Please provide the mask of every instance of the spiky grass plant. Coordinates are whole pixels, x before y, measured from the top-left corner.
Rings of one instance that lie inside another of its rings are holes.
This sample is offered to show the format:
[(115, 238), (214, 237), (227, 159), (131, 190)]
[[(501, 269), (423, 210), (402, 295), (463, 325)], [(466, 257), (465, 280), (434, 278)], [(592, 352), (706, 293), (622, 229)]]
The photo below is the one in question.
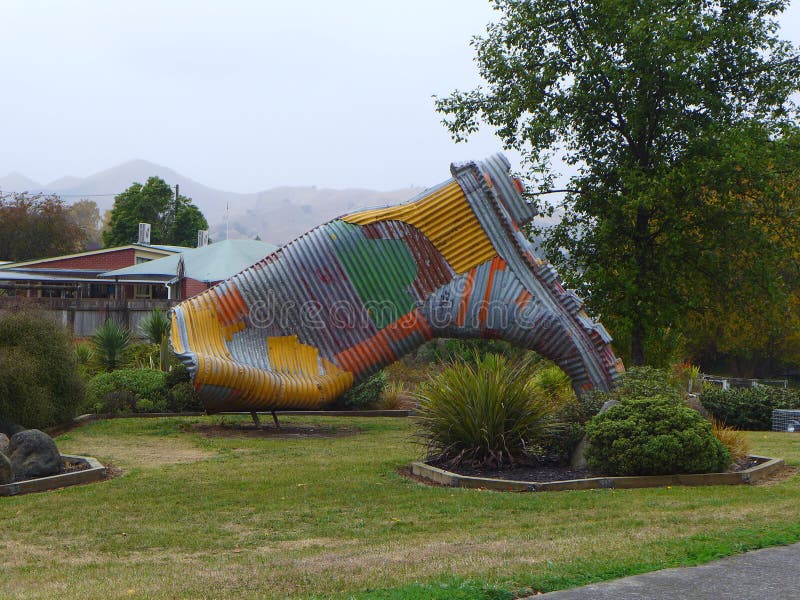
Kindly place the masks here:
[(93, 355), (92, 349), (90, 345), (86, 343), (79, 343), (74, 346), (75, 353), (78, 366), (79, 365), (85, 367), (91, 363)]
[(130, 333), (127, 328), (111, 319), (107, 319), (104, 324), (97, 328), (90, 339), (90, 343), (95, 361), (100, 368), (107, 371), (112, 371), (120, 367), (124, 361), (124, 354), (131, 341)]
[(419, 388), (417, 392), (419, 439), (426, 447), (428, 459), (451, 467), (463, 464), (471, 466), (497, 466), (513, 464), (533, 457), (555, 425), (553, 405), (545, 398), (534, 393), (529, 383), (535, 369), (533, 363), (524, 360), (511, 362), (502, 355), (488, 354), (468, 362), (454, 362)]
[(728, 426), (712, 417), (711, 420), (713, 434), (729, 452), (734, 463), (738, 463), (744, 461), (750, 453), (749, 442), (743, 432)]
[(375, 407), (382, 410), (395, 410), (403, 408), (405, 398), (408, 396), (406, 385), (401, 381), (399, 382), (389, 382), (382, 390), (380, 399)]

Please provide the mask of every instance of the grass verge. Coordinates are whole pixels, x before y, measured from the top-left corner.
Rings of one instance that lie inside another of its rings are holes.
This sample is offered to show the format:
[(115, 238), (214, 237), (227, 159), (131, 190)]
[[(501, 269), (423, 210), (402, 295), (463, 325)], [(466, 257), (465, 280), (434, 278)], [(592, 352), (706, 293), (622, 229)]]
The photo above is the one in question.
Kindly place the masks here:
[[(413, 424), (407, 419), (345, 419), (294, 417), (282, 419), (282, 423), (359, 427), (360, 435), (296, 438), (208, 438), (187, 430), (191, 422), (220, 422), (220, 416), (182, 419), (121, 419), (92, 423), (56, 439), (62, 452), (89, 454), (123, 468), (123, 476), (102, 483), (0, 500), (0, 589), (4, 598), (263, 598), (508, 599), (527, 593), (557, 589), (661, 568), (696, 564), (745, 550), (800, 540), (796, 508), (800, 495), (799, 476), (768, 485), (628, 490), (598, 490), (536, 494), (513, 494), (425, 486), (399, 476), (396, 469), (419, 457), (419, 447), (409, 442)], [(800, 438), (788, 433), (748, 433), (753, 453), (786, 458), (788, 466), (800, 466)]]

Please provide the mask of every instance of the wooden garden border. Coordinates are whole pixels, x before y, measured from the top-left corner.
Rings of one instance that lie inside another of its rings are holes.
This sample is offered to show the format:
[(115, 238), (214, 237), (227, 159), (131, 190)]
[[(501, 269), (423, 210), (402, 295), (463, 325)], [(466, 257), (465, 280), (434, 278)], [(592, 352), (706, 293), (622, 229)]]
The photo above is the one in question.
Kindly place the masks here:
[(751, 484), (777, 472), (784, 467), (784, 460), (752, 455), (749, 458), (759, 461), (757, 465), (739, 472), (700, 474), (687, 474), (651, 476), (599, 477), (548, 482), (531, 482), (478, 477), (462, 475), (432, 466), (422, 462), (411, 463), (411, 471), (413, 475), (445, 486), (503, 491), (527, 492), (600, 489), (626, 489), (671, 486), (675, 485), (688, 486), (732, 485)]
[(76, 471), (38, 478), (13, 482), (8, 484), (0, 485), (0, 496), (11, 496), (44, 491), (75, 485), (99, 481), (106, 477), (106, 467), (94, 458), (81, 456), (61, 454), (62, 459), (87, 464), (88, 468)]

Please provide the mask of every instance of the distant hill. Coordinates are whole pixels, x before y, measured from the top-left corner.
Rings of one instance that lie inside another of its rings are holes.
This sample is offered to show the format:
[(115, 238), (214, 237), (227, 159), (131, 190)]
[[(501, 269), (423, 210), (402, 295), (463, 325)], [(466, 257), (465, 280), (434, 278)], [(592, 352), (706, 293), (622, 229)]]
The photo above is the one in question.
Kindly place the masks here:
[[(257, 234), (265, 241), (278, 244), (287, 242), (308, 230), (331, 219), (359, 209), (400, 203), (417, 195), (422, 189), (412, 188), (386, 192), (363, 189), (346, 189), (342, 190), (307, 187), (281, 187), (258, 193), (255, 200), (245, 205), (231, 206), (230, 221), (230, 237), (253, 237)], [(225, 239), (226, 225), (224, 219), (211, 228), (211, 239)]]
[[(69, 204), (86, 196), (95, 201), (102, 212), (112, 207), (114, 195), (121, 192), (135, 182), (144, 183), (148, 177), (157, 175), (173, 186), (178, 183), (182, 195), (190, 197), (206, 216), (211, 226), (211, 237), (215, 240), (225, 239), (228, 229), (232, 238), (254, 238), (257, 234), (265, 242), (281, 244), (332, 218), (360, 208), (398, 203), (414, 196), (422, 190), (414, 188), (386, 192), (362, 189), (318, 189), (314, 187), (281, 187), (254, 193), (244, 194), (219, 190), (206, 186), (163, 166), (143, 160), (133, 160), (83, 178), (71, 176), (62, 177), (45, 185), (36, 182), (16, 172), (0, 178), (0, 192), (42, 192), (62, 195)], [(226, 225), (226, 210), (229, 206), (229, 217)]]
[(8, 192), (17, 191), (30, 191), (33, 193), (40, 191), (44, 188), (41, 184), (17, 172), (12, 172), (4, 177), (0, 177), (0, 191)]

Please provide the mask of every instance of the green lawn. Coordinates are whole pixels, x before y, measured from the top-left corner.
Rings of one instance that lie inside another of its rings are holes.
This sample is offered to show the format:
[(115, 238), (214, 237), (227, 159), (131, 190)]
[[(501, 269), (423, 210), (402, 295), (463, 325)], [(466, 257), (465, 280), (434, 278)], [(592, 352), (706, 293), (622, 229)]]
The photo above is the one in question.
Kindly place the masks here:
[[(360, 427), (359, 435), (308, 439), (272, 439), (206, 438), (183, 430), (190, 421), (219, 422), (220, 416), (197, 419), (124, 419), (93, 423), (57, 438), (63, 452), (90, 454), (124, 469), (121, 476), (101, 483), (0, 500), (0, 598), (287, 598), (511, 598), (531, 591), (556, 589), (670, 566), (693, 564), (748, 549), (800, 540), (800, 477), (760, 486), (588, 491), (518, 494), (427, 487), (401, 477), (396, 470), (418, 456), (419, 448), (411, 442), (412, 422), (404, 419), (355, 419), (283, 418), (284, 423), (312, 423)], [(784, 457), (789, 465), (800, 466), (800, 434), (754, 433), (749, 435), (754, 452)]]

